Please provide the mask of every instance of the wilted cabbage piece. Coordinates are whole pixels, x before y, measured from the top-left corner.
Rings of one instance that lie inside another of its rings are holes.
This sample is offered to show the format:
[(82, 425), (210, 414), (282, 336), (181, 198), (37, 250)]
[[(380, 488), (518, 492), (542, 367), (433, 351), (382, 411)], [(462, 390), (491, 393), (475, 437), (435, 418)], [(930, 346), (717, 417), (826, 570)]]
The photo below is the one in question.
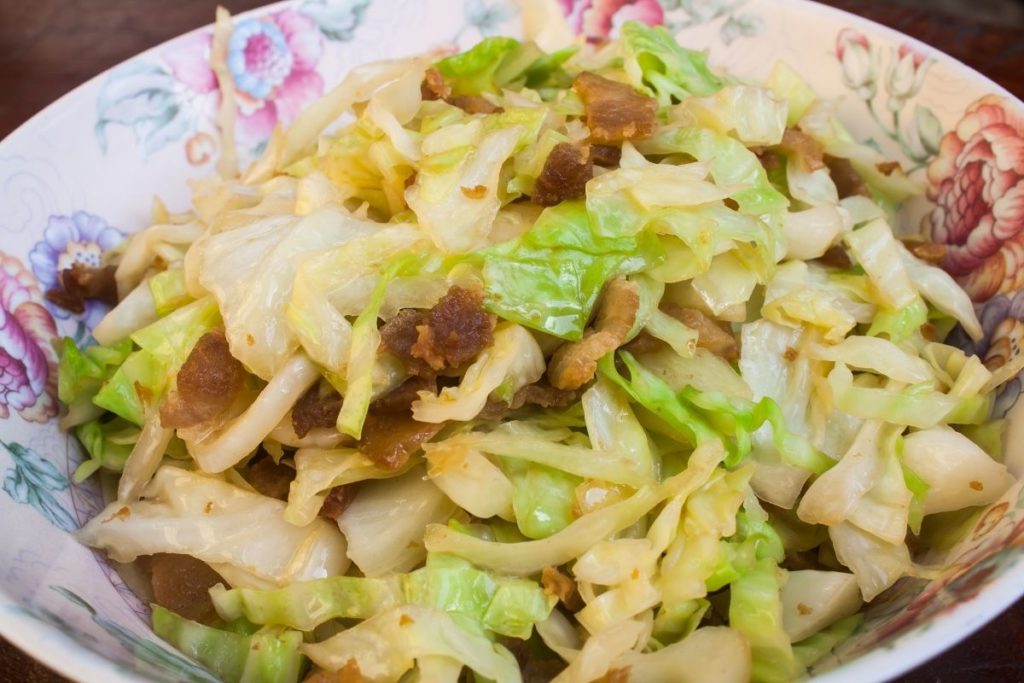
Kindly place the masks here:
[(216, 477), (188, 471), (172, 466), (163, 466), (143, 491), (143, 499), (132, 503), (112, 503), (78, 532), (79, 541), (104, 550), (119, 562), (129, 562), (141, 555), (172, 553), (190, 555), (213, 565), (216, 570), (220, 564), (235, 567), (269, 584), (282, 586), (292, 582), (341, 574), (349, 566), (345, 539), (334, 525), (318, 519), (303, 528), (290, 525), (283, 519), (284, 503), (236, 486)]

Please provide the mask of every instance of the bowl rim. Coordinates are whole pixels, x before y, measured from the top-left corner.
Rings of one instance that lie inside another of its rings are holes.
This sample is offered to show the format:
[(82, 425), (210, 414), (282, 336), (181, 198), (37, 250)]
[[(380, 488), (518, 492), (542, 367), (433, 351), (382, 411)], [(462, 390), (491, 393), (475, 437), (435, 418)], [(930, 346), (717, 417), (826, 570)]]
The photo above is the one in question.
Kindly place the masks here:
[[(879, 682), (891, 680), (948, 650), (969, 637), (1011, 606), (1024, 595), (1024, 562), (1015, 561), (1001, 574), (970, 599), (956, 603), (929, 622), (927, 628), (917, 627), (833, 669), (810, 677), (816, 683), (861, 683), (873, 673), (882, 675), (873, 679)], [(71, 680), (92, 683), (137, 683), (143, 679), (137, 674), (129, 674), (114, 662), (87, 648), (57, 627), (24, 613), (23, 603), (11, 596), (5, 587), (0, 587), (0, 636), (46, 667)], [(797, 12), (812, 13), (862, 27), (872, 35), (905, 43), (957, 70), (1024, 111), (1024, 101), (991, 78), (933, 46), (898, 30), (845, 10), (813, 0), (767, 0)], [(156, 54), (171, 44), (190, 35), (211, 30), (214, 23), (209, 22), (137, 53), (98, 73), (46, 105), (0, 140), (0, 152), (64, 110), (87, 90), (96, 86), (114, 70), (130, 62)], [(234, 15), (238, 17), (260, 15), (298, 4), (302, 0), (278, 0)], [(53, 641), (55, 637), (63, 640), (55, 651)], [(1024, 548), (1017, 555), (1024, 556)]]

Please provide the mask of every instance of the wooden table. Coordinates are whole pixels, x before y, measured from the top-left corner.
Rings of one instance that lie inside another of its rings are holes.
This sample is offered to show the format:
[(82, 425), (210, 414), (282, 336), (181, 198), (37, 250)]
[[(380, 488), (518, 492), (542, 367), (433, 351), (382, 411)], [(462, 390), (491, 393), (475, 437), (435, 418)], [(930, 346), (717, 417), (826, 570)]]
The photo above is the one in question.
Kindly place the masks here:
[[(216, 0), (0, 0), (0, 139), (55, 98), (94, 75), (143, 50), (193, 28), (209, 23), (213, 16)], [(981, 71), (1020, 97), (1024, 97), (1024, 41), (1019, 30), (989, 26), (920, 9), (894, 6), (884, 0), (829, 0), (830, 4), (888, 25), (927, 42)], [(1024, 600), (960, 645), (900, 679), (905, 683), (947, 683), (1013, 681), (1024, 682), (1024, 658), (1020, 654), (1024, 641)], [(0, 639), (0, 681), (22, 681), (26, 683), (51, 683), (64, 680)], [(234, 13), (265, 4), (260, 0), (220, 0)]]

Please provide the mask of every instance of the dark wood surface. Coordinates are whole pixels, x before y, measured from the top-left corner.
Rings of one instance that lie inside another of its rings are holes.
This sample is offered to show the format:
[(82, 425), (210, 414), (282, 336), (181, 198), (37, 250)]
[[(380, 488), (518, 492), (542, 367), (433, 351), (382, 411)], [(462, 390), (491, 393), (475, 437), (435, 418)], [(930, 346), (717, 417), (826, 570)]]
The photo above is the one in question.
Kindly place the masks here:
[[(0, 0), (0, 139), (60, 95), (89, 78), (139, 52), (190, 29), (209, 23), (217, 3), (211, 0)], [(919, 8), (894, 5), (883, 0), (830, 0), (829, 4), (865, 16), (927, 42), (981, 71), (1020, 97), (1024, 97), (1024, 40), (1020, 29), (988, 25)], [(1024, 601), (1020, 602), (959, 646), (899, 679), (904, 683), (1024, 682)], [(64, 680), (0, 639), (0, 681), (51, 683)], [(259, 0), (220, 0), (234, 13), (265, 4)]]

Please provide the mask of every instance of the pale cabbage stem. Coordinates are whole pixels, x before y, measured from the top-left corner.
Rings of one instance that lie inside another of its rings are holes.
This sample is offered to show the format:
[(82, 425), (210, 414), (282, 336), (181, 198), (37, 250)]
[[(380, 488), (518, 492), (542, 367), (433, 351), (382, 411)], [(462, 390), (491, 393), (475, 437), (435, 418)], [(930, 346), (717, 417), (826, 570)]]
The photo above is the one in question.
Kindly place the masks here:
[(202, 235), (204, 229), (199, 223), (193, 222), (188, 224), (162, 224), (154, 225), (132, 236), (129, 240), (115, 272), (115, 278), (119, 296), (129, 296), (141, 282), (158, 254), (157, 249), (162, 244), (172, 244), (185, 245), (190, 244)]
[(195, 443), (186, 442), (189, 452), (204, 472), (219, 473), (233, 466), (254, 451), (273, 428), (289, 411), (306, 390), (318, 379), (319, 373), (315, 365), (301, 352), (290, 358), (274, 376), (247, 410), (211, 438)]
[(148, 282), (144, 282), (133, 290), (112, 309), (108, 312), (92, 332), (93, 336), (101, 346), (110, 346), (126, 338), (136, 331), (158, 320), (155, 304)]
[(143, 491), (158, 469), (168, 445), (174, 434), (174, 430), (162, 427), (158, 409), (153, 407), (147, 409), (142, 430), (137, 441), (127, 459), (119, 482), (117, 498), (120, 502), (129, 503), (138, 500)]
[(228, 47), (233, 28), (230, 14), (224, 7), (218, 7), (210, 53), (210, 65), (216, 77), (221, 96), (219, 109), (217, 115), (217, 124), (220, 131), (221, 152), (217, 167), (218, 173), (225, 178), (234, 177), (237, 173), (237, 164), (235, 140), (235, 125), (237, 105), (235, 97), (235, 85), (227, 63)]

